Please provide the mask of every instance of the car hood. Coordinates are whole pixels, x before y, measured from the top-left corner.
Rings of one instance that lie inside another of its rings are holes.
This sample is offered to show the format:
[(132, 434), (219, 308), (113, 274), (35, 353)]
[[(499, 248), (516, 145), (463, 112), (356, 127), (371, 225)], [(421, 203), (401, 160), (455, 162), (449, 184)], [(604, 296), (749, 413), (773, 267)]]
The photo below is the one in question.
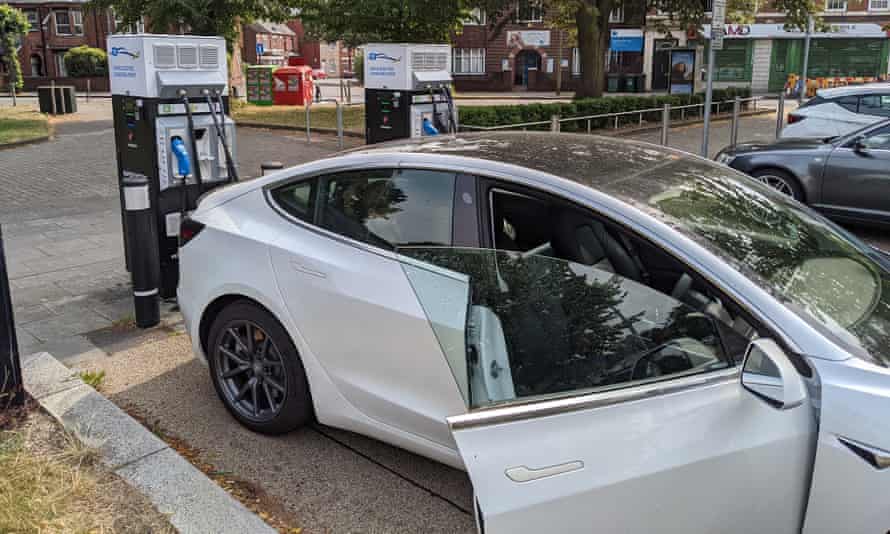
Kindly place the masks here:
[(768, 142), (747, 142), (736, 145), (731, 151), (736, 154), (765, 151), (798, 151), (819, 149), (830, 146), (823, 139), (817, 138), (782, 138), (777, 140)]

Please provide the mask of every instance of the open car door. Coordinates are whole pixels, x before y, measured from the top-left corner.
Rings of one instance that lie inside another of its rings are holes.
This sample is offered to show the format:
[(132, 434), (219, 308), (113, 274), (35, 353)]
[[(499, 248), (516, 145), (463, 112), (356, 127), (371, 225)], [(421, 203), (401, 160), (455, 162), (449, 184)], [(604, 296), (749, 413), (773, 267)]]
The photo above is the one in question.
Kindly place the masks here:
[(843, 361), (812, 360), (822, 382), (819, 438), (811, 491), (804, 534), (825, 534), (841, 532), (887, 532), (890, 526), (890, 446), (890, 369), (879, 367), (857, 358)]
[[(592, 267), (548, 257), (477, 249), (419, 249), (407, 252), (420, 261), (406, 260), (405, 270), (470, 406), (468, 412), (447, 419), (474, 488), (479, 509), (480, 529), (486, 533), (547, 532), (703, 532), (799, 532), (803, 524), (815, 443), (815, 418), (800, 377), (774, 342), (729, 339), (740, 334), (678, 301), (647, 286)], [(747, 353), (750, 369), (738, 364)], [(742, 346), (741, 355), (731, 352), (730, 346)], [(455, 326), (467, 321), (461, 336)]]

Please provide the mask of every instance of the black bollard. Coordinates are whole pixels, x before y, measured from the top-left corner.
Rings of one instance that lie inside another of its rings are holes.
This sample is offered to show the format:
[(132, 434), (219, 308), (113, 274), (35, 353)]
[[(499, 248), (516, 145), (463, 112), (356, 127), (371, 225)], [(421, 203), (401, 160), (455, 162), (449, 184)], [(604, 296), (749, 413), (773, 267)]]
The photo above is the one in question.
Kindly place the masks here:
[(2, 230), (0, 230), (0, 410), (4, 410), (7, 406), (20, 404), (24, 399), (24, 392), (22, 384), (21, 364), (18, 349), (9, 282), (3, 245)]
[(137, 327), (148, 328), (157, 325), (160, 320), (159, 289), (160, 274), (159, 249), (157, 233), (157, 224), (154, 212), (151, 207), (151, 198), (148, 179), (144, 176), (127, 173), (123, 180), (127, 238), (130, 248), (130, 266), (134, 298), (135, 320)]

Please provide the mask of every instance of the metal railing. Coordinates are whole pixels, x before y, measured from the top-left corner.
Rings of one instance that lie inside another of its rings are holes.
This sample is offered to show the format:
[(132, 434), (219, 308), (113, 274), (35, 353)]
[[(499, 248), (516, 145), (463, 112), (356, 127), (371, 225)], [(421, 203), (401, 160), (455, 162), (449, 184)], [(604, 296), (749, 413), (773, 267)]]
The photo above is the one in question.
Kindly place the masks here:
[[(698, 103), (676, 106), (666, 104), (662, 107), (563, 118), (554, 114), (549, 121), (536, 121), (484, 127), (461, 124), (460, 128), (466, 130), (487, 131), (537, 128), (548, 125), (551, 132), (561, 132), (563, 124), (580, 122), (586, 126), (586, 132), (591, 134), (595, 130), (611, 129), (613, 131), (619, 130), (622, 126), (633, 126), (641, 128), (647, 125), (655, 125), (660, 124), (662, 128), (661, 141), (663, 145), (667, 144), (669, 130), (674, 118), (679, 118), (680, 122), (685, 122), (689, 117), (702, 117), (705, 103)], [(739, 116), (744, 103), (749, 103), (755, 113), (763, 96), (744, 98), (737, 97), (732, 100), (712, 102), (713, 115), (731, 115), (732, 119), (732, 141), (734, 145), (737, 141)]]
[(336, 107), (336, 131), (338, 146), (341, 150), (344, 146), (343, 104), (337, 99), (333, 98), (325, 98), (309, 102), (305, 107), (305, 122), (306, 138), (307, 142), (311, 142), (311, 109), (313, 104), (320, 103), (334, 103)]

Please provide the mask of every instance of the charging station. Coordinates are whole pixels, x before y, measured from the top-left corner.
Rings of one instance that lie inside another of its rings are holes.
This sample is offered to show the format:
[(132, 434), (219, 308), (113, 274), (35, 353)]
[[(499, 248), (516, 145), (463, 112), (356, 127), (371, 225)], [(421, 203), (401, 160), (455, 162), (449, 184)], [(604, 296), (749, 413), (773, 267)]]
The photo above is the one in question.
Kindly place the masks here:
[(113, 35), (107, 38), (116, 148), (127, 266), (132, 275), (137, 326), (151, 327), (159, 321), (159, 298), (175, 298), (178, 282), (178, 250), (179, 228), (182, 217), (194, 208), (199, 197), (207, 191), (238, 179), (235, 159), (235, 124), (229, 116), (228, 77), (225, 40), (220, 37), (177, 35), (138, 34), (134, 35)]
[(369, 44), (364, 46), (364, 72), (366, 123), (366, 142), (370, 144), (397, 139), (422, 137), (447, 133), (456, 133), (458, 128), (456, 107), (452, 99), (451, 48), (448, 44)]

